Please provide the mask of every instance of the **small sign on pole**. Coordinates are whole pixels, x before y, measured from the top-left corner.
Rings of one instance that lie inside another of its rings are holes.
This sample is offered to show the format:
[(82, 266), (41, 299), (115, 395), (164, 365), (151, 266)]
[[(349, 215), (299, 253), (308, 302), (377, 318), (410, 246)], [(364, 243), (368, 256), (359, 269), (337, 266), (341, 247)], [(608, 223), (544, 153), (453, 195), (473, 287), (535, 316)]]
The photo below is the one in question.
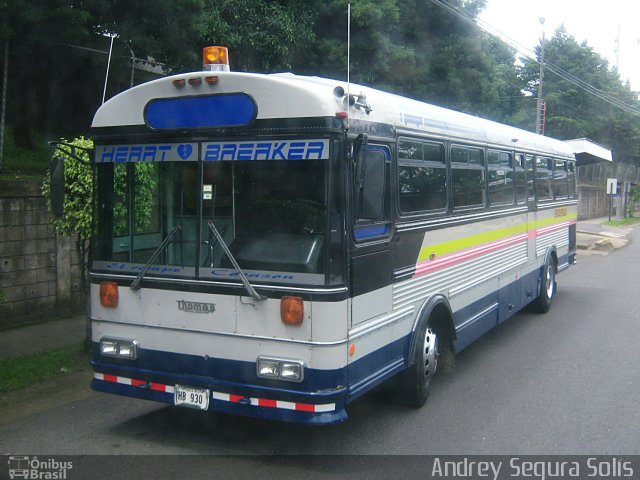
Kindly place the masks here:
[(613, 195), (617, 194), (617, 179), (615, 178), (609, 178), (608, 177), (607, 182), (606, 192), (609, 198), (609, 223), (611, 220), (612, 198)]

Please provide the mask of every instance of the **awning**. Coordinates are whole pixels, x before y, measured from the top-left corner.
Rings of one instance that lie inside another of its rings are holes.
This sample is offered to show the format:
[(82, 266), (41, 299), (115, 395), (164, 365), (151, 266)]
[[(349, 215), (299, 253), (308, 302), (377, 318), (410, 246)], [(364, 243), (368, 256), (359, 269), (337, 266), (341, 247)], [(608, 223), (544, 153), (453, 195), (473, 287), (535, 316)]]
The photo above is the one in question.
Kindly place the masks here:
[(582, 139), (566, 140), (564, 141), (572, 147), (576, 157), (578, 166), (587, 165), (595, 163), (608, 162), (612, 162), (612, 151), (608, 148), (583, 137)]

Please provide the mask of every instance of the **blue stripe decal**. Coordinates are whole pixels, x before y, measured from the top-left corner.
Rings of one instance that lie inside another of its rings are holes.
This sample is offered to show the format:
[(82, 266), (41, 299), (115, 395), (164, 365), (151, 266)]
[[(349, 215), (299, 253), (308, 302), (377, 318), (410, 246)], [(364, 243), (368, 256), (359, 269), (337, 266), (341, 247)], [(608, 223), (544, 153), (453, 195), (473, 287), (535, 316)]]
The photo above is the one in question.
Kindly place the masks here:
[(257, 113), (257, 108), (255, 103), (249, 95), (242, 93), (174, 98), (164, 98), (152, 100), (148, 103), (145, 109), (145, 120), (148, 126), (155, 129), (165, 129), (244, 126), (250, 125), (255, 120)]

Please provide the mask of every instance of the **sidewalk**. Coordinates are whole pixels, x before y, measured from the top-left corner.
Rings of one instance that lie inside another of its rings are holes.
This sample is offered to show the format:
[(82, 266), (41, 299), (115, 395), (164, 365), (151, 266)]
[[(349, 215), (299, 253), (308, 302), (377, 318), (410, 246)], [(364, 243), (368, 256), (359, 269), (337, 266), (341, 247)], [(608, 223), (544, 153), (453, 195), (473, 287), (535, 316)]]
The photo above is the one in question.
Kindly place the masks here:
[(577, 226), (577, 247), (579, 250), (579, 254), (594, 254), (605, 255), (610, 251), (624, 247), (628, 242), (628, 236), (639, 223), (621, 227), (606, 225), (608, 221), (608, 217), (597, 218), (578, 221)]
[(83, 342), (86, 336), (86, 319), (83, 314), (64, 319), (55, 319), (46, 322), (3, 330), (0, 330), (0, 360), (43, 351), (47, 351)]

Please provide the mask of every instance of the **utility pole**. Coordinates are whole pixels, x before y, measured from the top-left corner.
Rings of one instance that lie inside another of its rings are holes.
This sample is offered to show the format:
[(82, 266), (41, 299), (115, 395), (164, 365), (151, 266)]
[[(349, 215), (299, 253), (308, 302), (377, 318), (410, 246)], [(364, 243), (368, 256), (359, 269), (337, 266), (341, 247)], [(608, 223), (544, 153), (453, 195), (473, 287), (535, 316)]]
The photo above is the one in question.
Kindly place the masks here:
[[(541, 44), (540, 68), (539, 75), (538, 93), (536, 113), (536, 133), (540, 134), (544, 134), (544, 124), (543, 101), (543, 90), (544, 68), (545, 40), (545, 33), (543, 28)], [(544, 17), (540, 17), (539, 21), (542, 26), (544, 25), (545, 21)]]

